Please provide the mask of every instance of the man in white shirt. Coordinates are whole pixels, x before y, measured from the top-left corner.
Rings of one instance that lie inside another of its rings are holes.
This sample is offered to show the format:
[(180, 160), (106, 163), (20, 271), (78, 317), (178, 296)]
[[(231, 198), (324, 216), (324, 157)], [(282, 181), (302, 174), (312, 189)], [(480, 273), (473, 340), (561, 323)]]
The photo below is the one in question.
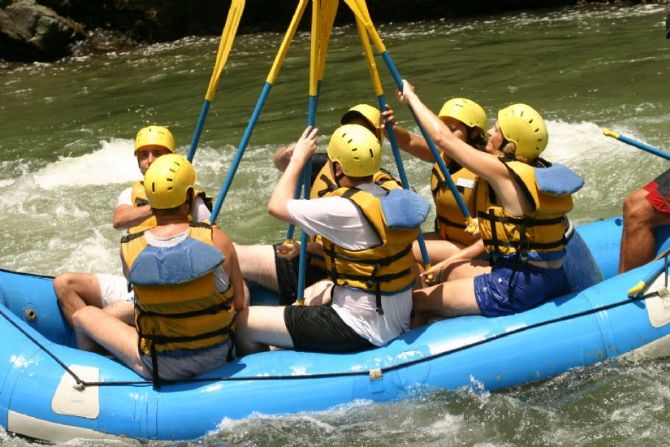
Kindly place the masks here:
[(316, 129), (307, 128), (297, 143), (288, 166), (275, 187), (268, 205), (268, 212), (278, 219), (301, 226), (311, 236), (322, 236), (327, 272), (333, 283), (331, 304), (319, 306), (251, 306), (238, 314), (236, 341), (239, 354), (245, 354), (267, 349), (268, 345), (307, 351), (332, 352), (353, 352), (383, 345), (409, 329), (410, 315), (412, 307), (411, 289), (413, 282), (411, 245), (418, 235), (419, 224), (425, 220), (429, 207), (426, 201), (414, 193), (401, 189), (393, 180), (380, 184), (373, 182), (373, 174), (380, 169), (381, 147), (376, 135), (360, 125), (343, 125), (332, 134), (328, 148), (328, 166), (339, 188), (315, 200), (297, 200), (292, 197), (304, 165), (316, 150)]
[[(279, 304), (286, 305), (295, 302), (296, 298), (299, 263), (299, 244), (282, 242), (275, 244), (236, 245), (244, 279), (255, 282), (264, 287), (279, 293)], [(359, 104), (352, 107), (343, 114), (340, 121), (341, 124), (354, 124), (362, 126), (374, 133), (380, 142), (382, 134), (380, 109), (367, 104)], [(311, 186), (310, 197), (313, 199), (322, 197), (336, 185), (327, 164), (328, 156), (324, 153), (315, 153), (312, 159)], [(305, 285), (309, 286), (325, 278), (326, 274), (323, 266), (321, 248), (317, 240), (309, 240), (307, 266), (305, 273)], [(291, 158), (295, 145), (291, 145), (277, 150), (273, 155), (273, 163), (278, 170), (284, 172)], [(374, 174), (374, 182), (383, 182), (392, 177), (388, 172), (381, 170)]]
[[(67, 272), (54, 277), (54, 288), (65, 318), (71, 324), (71, 315), (81, 307), (80, 303), (103, 308), (118, 300), (133, 300), (126, 278), (120, 275), (84, 273), (80, 272)], [(150, 228), (156, 224), (151, 208), (144, 194), (142, 182), (135, 182), (133, 185), (123, 190), (119, 196), (113, 212), (112, 224), (116, 230), (127, 230), (131, 233)], [(160, 156), (177, 152), (173, 135), (167, 128), (160, 126), (149, 126), (139, 130), (136, 137), (134, 152), (143, 177), (151, 164)], [(195, 197), (192, 210), (192, 219), (197, 222), (209, 221), (210, 213), (202, 197)]]

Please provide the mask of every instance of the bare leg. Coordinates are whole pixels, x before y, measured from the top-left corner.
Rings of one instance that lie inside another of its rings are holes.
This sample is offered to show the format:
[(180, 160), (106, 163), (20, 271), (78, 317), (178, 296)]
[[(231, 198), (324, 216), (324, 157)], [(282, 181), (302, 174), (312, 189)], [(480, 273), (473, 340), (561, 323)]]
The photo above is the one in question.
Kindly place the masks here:
[(125, 323), (135, 328), (134, 313), (134, 306), (131, 302), (123, 300), (119, 300), (103, 308), (103, 311)]
[(99, 281), (96, 275), (88, 273), (65, 273), (55, 277), (53, 285), (63, 314), (67, 322), (72, 326), (72, 315), (78, 310), (88, 305), (98, 307), (102, 307), (102, 299)]
[(269, 345), (285, 348), (292, 348), (294, 344), (284, 321), (284, 306), (251, 306), (238, 313), (236, 320), (236, 343), (238, 354), (244, 355), (267, 350)]
[(670, 218), (659, 212), (645, 199), (648, 194), (647, 190), (639, 189), (625, 197), (623, 211), (624, 223), (621, 242), (620, 259), (618, 269), (620, 273), (630, 270), (651, 261), (655, 253), (655, 247), (654, 228), (661, 225), (670, 224)]
[(421, 326), (427, 323), (429, 319), (436, 317), (449, 317), (472, 314), (479, 314), (480, 312), (475, 296), (473, 278), (450, 281), (422, 289), (413, 292), (413, 310), (412, 327), (416, 327)]
[(87, 306), (78, 310), (72, 317), (75, 330), (84, 334), (108, 350), (124, 364), (146, 378), (150, 377), (140, 358), (138, 350), (138, 336), (136, 328), (125, 323), (114, 316), (102, 310), (92, 306)]
[(271, 245), (237, 245), (236, 243), (235, 248), (237, 255), (243, 278), (246, 280), (251, 280), (256, 282), (262, 286), (277, 292), (279, 288), (277, 279), (274, 250)]

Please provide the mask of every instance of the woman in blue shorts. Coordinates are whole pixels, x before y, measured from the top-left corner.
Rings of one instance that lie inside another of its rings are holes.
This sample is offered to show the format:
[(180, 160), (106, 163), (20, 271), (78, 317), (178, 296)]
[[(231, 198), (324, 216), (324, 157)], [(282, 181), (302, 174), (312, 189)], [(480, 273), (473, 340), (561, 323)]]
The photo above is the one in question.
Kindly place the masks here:
[(566, 241), (567, 214), (573, 207), (572, 194), (582, 186), (583, 180), (567, 167), (538, 158), (547, 145), (548, 135), (544, 121), (537, 111), (524, 104), (514, 104), (499, 111), (497, 123), (488, 131), (487, 151), (480, 151), (455, 137), (446, 125), (424, 105), (416, 94), (412, 85), (404, 80), (404, 90), (397, 95), (400, 100), (410, 105), (436, 145), (451, 158), (480, 177), (475, 204), (480, 235), (480, 240), (425, 272), (436, 274), (446, 282), (414, 291), (414, 311), (413, 326), (418, 326), (433, 318), (470, 314), (480, 314), (493, 317), (522, 311), (567, 292), (568, 284), (562, 267)]

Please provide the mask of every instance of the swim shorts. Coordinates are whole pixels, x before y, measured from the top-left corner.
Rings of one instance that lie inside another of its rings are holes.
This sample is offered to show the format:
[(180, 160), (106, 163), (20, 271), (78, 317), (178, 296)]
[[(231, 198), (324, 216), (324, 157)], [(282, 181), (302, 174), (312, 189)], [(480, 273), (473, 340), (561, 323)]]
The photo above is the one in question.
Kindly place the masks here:
[[(296, 301), (299, 266), (299, 255), (289, 260), (278, 256), (276, 248), (283, 244), (275, 244), (273, 247), (275, 255), (275, 265), (280, 299), (279, 302), (282, 305), (289, 305)], [(310, 256), (308, 256), (305, 277), (305, 287), (307, 287), (327, 277), (326, 272), (320, 268), (310, 265)]]
[(493, 317), (512, 314), (532, 308), (552, 298), (557, 297), (569, 292), (569, 285), (566, 277), (563, 268), (551, 269), (539, 268), (514, 259), (500, 259), (494, 263), (491, 273), (480, 275), (474, 278), (475, 295), (481, 314), (487, 317)]
[(286, 306), (284, 312), (284, 320), (296, 350), (306, 351), (340, 353), (361, 351), (375, 347), (369, 341), (356, 333), (351, 327), (347, 326), (331, 306)]
[(649, 193), (646, 197), (647, 201), (651, 204), (654, 209), (670, 218), (670, 170), (668, 170), (642, 188)]
[(105, 307), (116, 301), (123, 300), (130, 302), (133, 302), (134, 293), (129, 288), (128, 280), (123, 276), (107, 274), (95, 274), (98, 280), (100, 287), (100, 294), (102, 302), (102, 307)]
[[(183, 380), (210, 371), (232, 359), (233, 348), (231, 339), (225, 342), (208, 348), (193, 350), (182, 350), (159, 353), (157, 357), (158, 373), (161, 379), (171, 381)], [(141, 360), (151, 377), (153, 373), (153, 365), (151, 356), (140, 353)]]

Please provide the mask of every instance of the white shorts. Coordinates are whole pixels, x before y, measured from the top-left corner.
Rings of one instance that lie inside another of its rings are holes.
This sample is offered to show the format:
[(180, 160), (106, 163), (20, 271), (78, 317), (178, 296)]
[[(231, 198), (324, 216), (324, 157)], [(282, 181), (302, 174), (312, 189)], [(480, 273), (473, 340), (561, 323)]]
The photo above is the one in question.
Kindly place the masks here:
[(128, 291), (128, 284), (127, 279), (123, 276), (107, 274), (95, 274), (99, 282), (102, 306), (105, 307), (116, 301), (124, 300), (132, 303), (134, 295), (132, 291)]

